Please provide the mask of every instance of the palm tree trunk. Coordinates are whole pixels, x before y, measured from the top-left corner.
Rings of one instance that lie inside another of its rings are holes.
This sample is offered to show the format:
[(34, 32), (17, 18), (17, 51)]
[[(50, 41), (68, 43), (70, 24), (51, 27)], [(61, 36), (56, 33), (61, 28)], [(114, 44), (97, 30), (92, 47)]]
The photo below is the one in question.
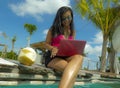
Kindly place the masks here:
[(100, 70), (101, 72), (105, 72), (106, 66), (106, 58), (107, 46), (106, 48), (107, 44), (107, 41), (108, 43), (107, 38), (108, 37), (104, 36), (103, 39), (102, 51), (101, 58)]
[(14, 42), (12, 42), (12, 50), (10, 51), (14, 51)]
[(114, 67), (115, 55), (116, 54), (114, 48), (113, 50), (113, 46), (111, 44), (111, 49), (109, 61), (111, 62), (109, 62), (110, 64), (110, 72), (114, 73), (115, 71)]
[(30, 47), (30, 35), (27, 39), (28, 42), (27, 47)]

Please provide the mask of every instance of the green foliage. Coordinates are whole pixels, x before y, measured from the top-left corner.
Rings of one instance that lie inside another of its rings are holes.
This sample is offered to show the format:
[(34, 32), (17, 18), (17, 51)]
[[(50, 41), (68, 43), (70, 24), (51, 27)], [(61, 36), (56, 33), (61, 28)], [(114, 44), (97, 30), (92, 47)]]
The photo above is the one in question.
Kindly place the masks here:
[[(109, 38), (113, 36), (112, 35), (111, 33), (114, 33), (114, 28), (113, 28), (115, 23), (118, 19), (120, 16), (120, 6), (118, 4), (119, 0), (77, 0), (76, 7), (77, 10), (80, 15), (81, 16), (88, 19), (89, 20), (91, 20), (95, 25), (97, 27), (101, 30), (103, 34), (103, 38), (102, 51), (100, 59), (101, 63), (101, 71), (103, 71), (104, 73), (105, 69), (106, 57), (107, 47), (107, 43), (110, 43), (112, 45), (111, 43), (112, 42), (107, 40), (112, 38)], [(113, 47), (111, 46), (110, 46), (111, 49)], [(110, 51), (110, 49), (107, 50)]]
[(85, 70), (88, 70), (88, 68), (86, 67), (82, 68)]
[[(4, 58), (13, 59), (13, 60), (17, 60), (18, 55), (14, 52), (12, 51), (6, 53)], [(0, 52), (0, 56), (2, 56), (2, 52)]]
[[(78, 1), (76, 5), (76, 9), (77, 11), (82, 17), (87, 18), (90, 20), (98, 27), (104, 32), (102, 33), (106, 33), (107, 31), (107, 35), (111, 30), (110, 30), (111, 28), (114, 24), (118, 18), (117, 18), (119, 13), (116, 12), (119, 12), (119, 8), (117, 6), (116, 8), (117, 4), (115, 3), (118, 3), (118, 0), (108, 0), (110, 1), (106, 0), (76, 0)], [(114, 7), (112, 6), (111, 5), (111, 4), (114, 5)], [(116, 11), (117, 9), (118, 8), (118, 11)]]
[(12, 39), (12, 42), (15, 42), (16, 41), (16, 37), (15, 35)]
[(28, 46), (30, 46), (30, 39), (34, 31), (35, 32), (37, 29), (36, 25), (32, 24), (24, 24), (24, 28), (26, 29), (30, 36), (28, 38)]
[(32, 24), (24, 24), (24, 28), (29, 32), (30, 36), (34, 33), (33, 32), (37, 30), (37, 29), (36, 25)]
[(0, 52), (0, 56), (2, 56), (2, 52)]

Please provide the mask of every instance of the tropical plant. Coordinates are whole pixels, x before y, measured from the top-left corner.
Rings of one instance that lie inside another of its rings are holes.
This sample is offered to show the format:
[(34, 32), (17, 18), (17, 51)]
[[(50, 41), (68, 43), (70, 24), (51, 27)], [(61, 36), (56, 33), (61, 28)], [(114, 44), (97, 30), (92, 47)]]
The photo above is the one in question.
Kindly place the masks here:
[[(111, 9), (113, 9), (113, 13), (119, 16), (117, 17), (117, 21), (115, 22), (114, 26), (111, 28), (114, 29), (110, 32), (110, 34), (109, 34), (109, 45), (110, 45), (110, 52), (108, 52), (109, 58), (108, 58), (110, 63), (110, 70), (111, 72), (115, 72), (114, 64), (115, 64), (115, 58), (116, 58), (116, 54), (118, 53), (116, 52), (115, 47), (113, 48), (113, 35), (114, 35), (115, 31), (118, 31), (116, 30), (119, 24), (120, 25), (119, 23), (120, 23), (120, 6)], [(116, 13), (116, 12), (118, 12)], [(119, 47), (117, 46), (117, 47)], [(113, 64), (114, 63), (114, 64)]]
[[(106, 61), (107, 45), (109, 41), (108, 39), (111, 31), (115, 29), (112, 29), (113, 26), (117, 19), (118, 18), (117, 13), (114, 13), (114, 9), (112, 9), (117, 2), (119, 1), (117, 0), (77, 0), (77, 4), (76, 6), (77, 12), (79, 12), (82, 17), (87, 17), (85, 18), (89, 19), (102, 31), (103, 35), (103, 42), (102, 46), (101, 61), (100, 70), (103, 72), (105, 72)], [(112, 5), (113, 3), (114, 5)]]
[(37, 29), (36, 25), (32, 24), (24, 24), (24, 28), (27, 30), (27, 33), (28, 31), (30, 36), (28, 38), (28, 45), (26, 46), (30, 46), (30, 40), (33, 33), (33, 31), (34, 33)]
[(1, 32), (0, 35), (1, 35), (5, 38), (7, 38), (8, 37), (5, 32)]
[(12, 39), (12, 50), (10, 51), (14, 51), (14, 45), (16, 41), (16, 37), (15, 35)]
[[(6, 56), (7, 49), (7, 45), (5, 44), (0, 44), (1, 47), (2, 45), (3, 49), (1, 53), (0, 52), (0, 57), (5, 58)], [(2, 36), (6, 39), (8, 39), (8, 37), (5, 32), (0, 32), (0, 36)]]
[(9, 52), (7, 52), (6, 57), (6, 58), (10, 59), (17, 60), (18, 56), (15, 52), (11, 51)]

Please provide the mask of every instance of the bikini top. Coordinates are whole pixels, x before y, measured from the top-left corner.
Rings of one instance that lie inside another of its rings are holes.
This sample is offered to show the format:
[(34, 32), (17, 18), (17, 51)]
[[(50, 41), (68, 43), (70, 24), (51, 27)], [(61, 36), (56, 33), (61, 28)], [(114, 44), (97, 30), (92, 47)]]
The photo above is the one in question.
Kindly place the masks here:
[[(57, 47), (59, 46), (60, 42), (62, 39), (66, 39), (65, 37), (65, 36), (61, 34), (62, 35), (59, 35), (53, 38), (52, 39), (51, 45)], [(73, 36), (69, 36), (67, 39), (70, 40), (73, 40), (74, 39)]]

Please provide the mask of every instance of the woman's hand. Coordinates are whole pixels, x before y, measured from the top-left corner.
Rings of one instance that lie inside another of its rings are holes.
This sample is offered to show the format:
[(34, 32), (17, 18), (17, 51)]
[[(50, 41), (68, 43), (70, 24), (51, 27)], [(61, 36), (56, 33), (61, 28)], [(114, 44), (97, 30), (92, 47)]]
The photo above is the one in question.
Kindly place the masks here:
[(51, 50), (51, 58), (56, 56), (57, 52), (58, 52), (58, 48), (57, 47), (53, 47)]

